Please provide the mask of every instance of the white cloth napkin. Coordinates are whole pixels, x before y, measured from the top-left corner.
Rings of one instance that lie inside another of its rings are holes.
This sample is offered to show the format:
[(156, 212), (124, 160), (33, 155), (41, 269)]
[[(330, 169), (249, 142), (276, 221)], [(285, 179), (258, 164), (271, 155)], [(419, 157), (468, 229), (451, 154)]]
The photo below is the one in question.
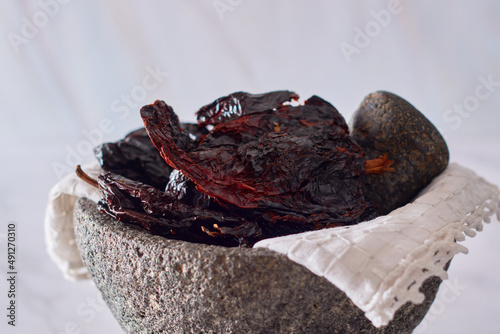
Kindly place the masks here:
[[(384, 216), (352, 226), (327, 229), (263, 240), (253, 247), (263, 247), (287, 255), (291, 260), (304, 266), (317, 275), (324, 277), (341, 290), (364, 312), (366, 316), (377, 327), (389, 324), (398, 308), (408, 302), (421, 303), (425, 296), (418, 290), (427, 278), (435, 275), (445, 280), (448, 276), (442, 267), (456, 254), (468, 252), (466, 248), (457, 243), (481, 230), (483, 221), (489, 222), (491, 214), (499, 214), (499, 189), (460, 165), (453, 163), (416, 197), (413, 202)], [(81, 260), (75, 241), (73, 217), (73, 208), (78, 197), (86, 197), (97, 202), (102, 196), (100, 192), (79, 179), (76, 175), (70, 175), (54, 186), (50, 193), (45, 223), (47, 245), (49, 253), (67, 279), (87, 279), (89, 275)], [(82, 167), (90, 176), (95, 177), (102, 171), (97, 164)]]
[[(73, 280), (90, 278), (86, 268), (83, 263), (75, 241), (73, 210), (75, 203), (79, 197), (85, 197), (97, 202), (103, 197), (99, 190), (83, 181), (73, 173), (67, 176), (53, 187), (50, 192), (45, 218), (45, 233), (47, 250), (52, 259), (57, 265), (67, 279)], [(97, 177), (102, 171), (98, 163), (82, 166), (83, 170), (91, 177)]]

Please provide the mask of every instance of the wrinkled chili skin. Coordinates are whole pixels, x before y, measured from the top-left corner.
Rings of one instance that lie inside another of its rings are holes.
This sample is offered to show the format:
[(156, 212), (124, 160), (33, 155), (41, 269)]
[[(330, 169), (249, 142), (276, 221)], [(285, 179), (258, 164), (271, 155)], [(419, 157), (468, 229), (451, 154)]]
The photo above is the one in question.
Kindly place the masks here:
[(218, 207), (206, 208), (201, 208), (195, 205), (186, 204), (167, 193), (145, 184), (131, 180), (117, 174), (107, 172), (100, 175), (97, 180), (104, 197), (98, 204), (100, 211), (126, 224), (137, 225), (155, 234), (169, 238), (207, 244), (212, 244), (230, 247), (250, 247), (257, 241), (262, 239), (262, 233), (258, 224), (222, 210)]
[(164, 188), (169, 179), (169, 175), (172, 169), (161, 157), (149, 138), (145, 129), (143, 128), (132, 132), (123, 139), (114, 143), (105, 143), (95, 148), (94, 152), (103, 170), (116, 173), (124, 176), (130, 179), (151, 185), (160, 189)]
[(196, 185), (188, 178), (183, 175), (180, 171), (174, 169), (170, 175), (170, 178), (165, 190), (165, 192), (176, 198), (176, 200), (186, 204), (195, 206), (199, 208), (209, 208), (215, 206), (215, 201), (209, 196), (200, 192), (196, 189)]
[(287, 90), (256, 95), (239, 92), (218, 99), (197, 112), (198, 124), (181, 123), (171, 107), (161, 100), (140, 109), (145, 127), (128, 135), (122, 142), (104, 144), (98, 149), (103, 167), (107, 172), (98, 177), (98, 184), (105, 197), (98, 203), (101, 211), (127, 224), (138, 225), (158, 235), (179, 240), (232, 247), (252, 247), (255, 242), (263, 239), (324, 228), (354, 224), (377, 216), (370, 202), (364, 197), (360, 177), (365, 171), (364, 151), (351, 139), (346, 121), (331, 104), (315, 95), (302, 104), (294, 107), (286, 102), (298, 99), (298, 95)]
[(289, 91), (277, 91), (263, 94), (251, 94), (244, 92), (236, 92), (218, 99), (210, 104), (203, 107), (196, 113), (199, 127), (218, 124), (229, 120), (237, 118), (245, 114), (247, 115), (256, 112), (260, 112), (264, 110), (270, 110), (279, 106), (286, 102), (299, 99), (299, 97), (296, 93)]
[(193, 181), (199, 191), (215, 199), (222, 206), (231, 205), (239, 208), (273, 212), (268, 215), (272, 221), (284, 220), (301, 221), (305, 223), (328, 222), (347, 224), (356, 222), (368, 205), (363, 195), (360, 177), (364, 170), (363, 150), (348, 135), (348, 129), (344, 119), (332, 105), (318, 97), (314, 96), (298, 107), (280, 105), (275, 108), (259, 112), (253, 111), (248, 116), (243, 112), (241, 116), (217, 124), (195, 149), (192, 145), (185, 145), (179, 132), (178, 120), (172, 108), (160, 101), (141, 109), (141, 116), (151, 139), (167, 163)]
[[(145, 129), (141, 128), (130, 133), (123, 139), (113, 143), (105, 143), (95, 148), (94, 153), (103, 170), (122, 175), (130, 179), (150, 185), (163, 190), (168, 182), (172, 169), (163, 159), (151, 141)], [(198, 141), (209, 132), (204, 128), (200, 127), (196, 124), (184, 123), (182, 126), (189, 137), (196, 141)]]

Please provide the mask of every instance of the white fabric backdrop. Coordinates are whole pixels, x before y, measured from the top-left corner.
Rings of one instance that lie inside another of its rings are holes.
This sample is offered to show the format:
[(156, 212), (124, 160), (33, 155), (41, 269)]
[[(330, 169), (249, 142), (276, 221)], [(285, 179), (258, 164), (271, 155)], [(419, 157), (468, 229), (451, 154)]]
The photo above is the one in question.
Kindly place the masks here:
[[(42, 220), (49, 188), (78, 163), (94, 161), (89, 147), (99, 142), (119, 139), (142, 124), (137, 110), (159, 98), (172, 105), (184, 121), (192, 121), (194, 111), (218, 97), (239, 90), (257, 93), (280, 89), (294, 90), (305, 98), (315, 94), (331, 101), (348, 120), (366, 94), (376, 90), (388, 90), (400, 95), (415, 105), (446, 135), (453, 160), (472, 168), (493, 183), (500, 184), (498, 173), (499, 156), (500, 86), (500, 2), (492, 0), (466, 1), (395, 0), (375, 1), (224, 0), (104, 1), (51, 0), (31, 1), (4, 1), (0, 17), (1, 38), (0, 43), (0, 136), (3, 149), (0, 205), (1, 223), (16, 222), (19, 230), (18, 328), (5, 327), (8, 332), (71, 332), (71, 328), (81, 329), (82, 333), (119, 333), (120, 329), (103, 306), (92, 302), (98, 292), (91, 284), (65, 282), (44, 251)], [(500, 271), (496, 257), (500, 249), (496, 238), (500, 230), (496, 221), (467, 244), (471, 254), (457, 256), (450, 270), (450, 281), (454, 283), (424, 322), (421, 333), (499, 333), (500, 321), (498, 317), (500, 290), (497, 283)], [(5, 249), (0, 249), (0, 270), (5, 268)], [(6, 284), (0, 280), (0, 295), (4, 295)], [(1, 228), (0, 242), (4, 241), (7, 228)], [(0, 305), (8, 300), (2, 296)]]

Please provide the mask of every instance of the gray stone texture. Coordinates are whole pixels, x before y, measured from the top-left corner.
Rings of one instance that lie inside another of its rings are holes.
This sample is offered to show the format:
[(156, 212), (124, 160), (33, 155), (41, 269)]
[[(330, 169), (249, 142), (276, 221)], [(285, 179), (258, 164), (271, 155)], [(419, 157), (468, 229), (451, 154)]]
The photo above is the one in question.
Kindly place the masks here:
[(419, 305), (408, 303), (397, 312), (395, 318), (387, 327), (375, 328), (345, 294), (325, 279), (314, 274), (304, 267), (291, 261), (285, 256), (266, 249), (244, 249), (205, 245), (167, 239), (130, 226), (126, 226), (99, 212), (95, 203), (81, 198), (75, 208), (76, 240), (84, 262), (107, 304), (125, 332), (130, 333), (354, 333), (411, 333), (424, 316), (433, 300), (441, 281), (436, 277), (429, 278), (421, 289), (426, 295), (426, 301)]
[(363, 177), (365, 184), (365, 195), (375, 203), (377, 213), (384, 215), (399, 207), (408, 203), (435, 177), (447, 167), (449, 159), (449, 153), (445, 141), (439, 132), (429, 120), (413, 106), (405, 100), (394, 94), (382, 91), (378, 91), (367, 96), (353, 116), (350, 127), (352, 138), (362, 146), (366, 153), (366, 159), (373, 159), (387, 153), (390, 160), (394, 160), (395, 173), (388, 172), (382, 175), (367, 175)]

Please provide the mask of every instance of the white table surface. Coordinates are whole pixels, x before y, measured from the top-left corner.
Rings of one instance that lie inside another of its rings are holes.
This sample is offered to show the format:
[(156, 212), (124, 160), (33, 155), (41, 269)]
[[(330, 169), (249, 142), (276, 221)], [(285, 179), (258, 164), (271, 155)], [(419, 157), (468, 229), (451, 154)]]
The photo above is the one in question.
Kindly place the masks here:
[[(357, 2), (323, 1), (223, 1), (232, 9), (218, 13), (213, 0), (193, 2), (153, 1), (147, 4), (129, 1), (117, 2), (92, 0), (84, 2), (71, 1), (46, 10), (47, 21), (15, 48), (9, 39), (30, 32), (22, 26), (35, 17), (43, 21), (42, 9), (37, 1), (20, 2), (7, 0), (0, 15), (0, 27), (5, 38), (0, 40), (0, 136), (2, 147), (0, 190), (0, 308), (6, 314), (6, 227), (9, 222), (17, 223), (17, 259), (18, 274), (16, 327), (8, 326), (5, 315), (0, 316), (0, 333), (122, 333), (121, 329), (100, 299), (98, 291), (90, 281), (67, 282), (45, 251), (43, 220), (49, 189), (61, 178), (54, 170), (54, 165), (93, 161), (93, 156), (85, 151), (85, 131), (94, 133), (108, 119), (112, 129), (101, 132), (103, 141), (117, 140), (141, 125), (138, 108), (159, 98), (172, 104), (183, 120), (193, 120), (192, 111), (222, 95), (241, 89), (256, 93), (279, 89), (294, 89), (304, 97), (316, 94), (332, 102), (348, 120), (366, 94), (379, 89), (391, 91), (407, 99), (423, 112), (446, 135), (452, 160), (471, 168), (492, 183), (500, 185), (500, 137), (498, 129), (500, 122), (500, 65), (500, 7), (497, 1), (400, 1), (400, 11), (392, 16), (349, 61), (341, 51), (342, 42), (355, 45), (357, 29), (376, 25), (375, 13), (389, 9), (390, 1)], [(463, 243), (470, 251), (468, 255), (459, 254), (453, 259), (449, 272), (450, 279), (442, 285), (434, 305), (416, 333), (500, 333), (500, 264), (500, 223), (494, 219), (481, 233)], [(461, 114), (452, 106), (465, 103), (473, 103)], [(154, 82), (146, 77), (154, 70), (161, 73)], [(479, 87), (486, 79), (495, 82), (491, 87)]]

